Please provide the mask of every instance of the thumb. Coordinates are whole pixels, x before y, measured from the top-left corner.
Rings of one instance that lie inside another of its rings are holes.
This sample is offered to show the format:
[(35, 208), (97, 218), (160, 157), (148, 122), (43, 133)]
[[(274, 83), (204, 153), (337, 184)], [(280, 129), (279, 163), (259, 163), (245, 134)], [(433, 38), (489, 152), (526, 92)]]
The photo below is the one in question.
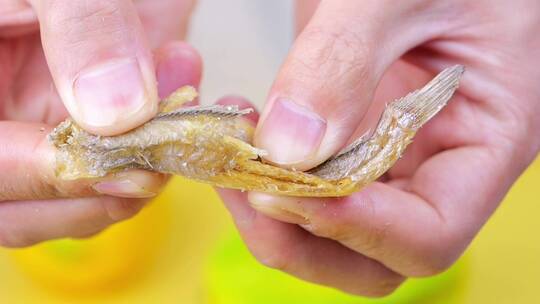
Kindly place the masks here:
[(419, 31), (418, 22), (423, 22), (422, 14), (417, 11), (422, 0), (404, 1), (399, 2), (374, 0), (362, 1), (334, 0), (336, 1), (321, 1), (312, 19), (297, 39), (277, 77), (271, 91), (255, 136), (255, 144), (269, 153), (266, 160), (284, 166), (304, 170), (316, 166), (337, 152), (346, 144), (370, 105), (376, 87), (385, 70), (406, 51), (431, 38), (435, 33), (425, 30)]
[(155, 73), (151, 53), (145, 41), (140, 21), (133, 3), (127, 0), (59, 1), (47, 0), (31, 0), (40, 22), (42, 42), (50, 70), (58, 91), (69, 113), (79, 124), (90, 132), (102, 135), (113, 135), (127, 131), (143, 123), (155, 115), (158, 103)]

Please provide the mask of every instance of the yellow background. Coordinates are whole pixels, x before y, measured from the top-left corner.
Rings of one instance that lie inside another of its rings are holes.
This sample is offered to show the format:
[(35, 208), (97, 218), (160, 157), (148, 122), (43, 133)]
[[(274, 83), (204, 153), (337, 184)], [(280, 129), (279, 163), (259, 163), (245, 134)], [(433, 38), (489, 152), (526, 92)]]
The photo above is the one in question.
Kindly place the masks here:
[[(71, 303), (75, 302), (90, 303), (212, 303), (212, 298), (208, 293), (231, 293), (231, 290), (220, 290), (210, 286), (207, 268), (220, 240), (235, 233), (228, 215), (210, 187), (178, 178), (173, 181), (162, 195), (134, 219), (116, 226), (89, 240), (66, 240), (49, 242), (29, 249), (17, 250), (0, 249), (0, 303)], [(468, 250), (458, 270), (459, 274), (457, 284), (450, 284), (426, 303), (535, 303), (540, 300), (540, 239), (538, 235), (540, 231), (540, 158), (527, 171), (514, 186), (501, 206), (487, 224)], [(260, 286), (260, 290), (249, 290), (244, 292), (266, 295), (274, 288), (284, 288), (274, 285)], [(226, 272), (219, 279), (235, 281), (234, 275)], [(241, 255), (248, 265), (250, 257)], [(309, 287), (316, 293), (319, 287)], [(342, 298), (335, 292), (337, 301)], [(320, 287), (321, 292), (329, 293)]]

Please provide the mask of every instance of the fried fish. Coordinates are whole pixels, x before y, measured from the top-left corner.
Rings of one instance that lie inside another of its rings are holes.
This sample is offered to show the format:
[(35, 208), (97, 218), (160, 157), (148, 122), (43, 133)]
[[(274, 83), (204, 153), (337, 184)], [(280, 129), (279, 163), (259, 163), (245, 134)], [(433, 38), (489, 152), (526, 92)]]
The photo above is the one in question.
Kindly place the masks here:
[(60, 178), (68, 180), (103, 177), (108, 174), (135, 168), (180, 175), (220, 187), (265, 192), (282, 195), (319, 197), (344, 196), (359, 190), (382, 175), (400, 158), (418, 130), (445, 106), (456, 90), (465, 67), (459, 65), (444, 70), (424, 87), (387, 105), (374, 131), (363, 136), (341, 152), (322, 164), (306, 172), (284, 169), (263, 162), (265, 151), (252, 146), (253, 127), (242, 117), (252, 109), (239, 110), (236, 106), (198, 106), (181, 108), (182, 104), (193, 100), (198, 95), (194, 88), (187, 86), (179, 89), (161, 103), (159, 114), (147, 123), (123, 135), (104, 137), (88, 133), (70, 119), (63, 122), (49, 135), (49, 139), (56, 149), (56, 173)]

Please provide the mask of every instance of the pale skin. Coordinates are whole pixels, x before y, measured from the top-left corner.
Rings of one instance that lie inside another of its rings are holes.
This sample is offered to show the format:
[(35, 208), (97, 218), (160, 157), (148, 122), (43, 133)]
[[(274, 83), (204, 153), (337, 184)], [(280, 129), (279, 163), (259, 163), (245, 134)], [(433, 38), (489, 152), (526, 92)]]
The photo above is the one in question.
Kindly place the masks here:
[(144, 123), (156, 113), (159, 97), (166, 96), (179, 86), (199, 84), (202, 62), (196, 51), (185, 43), (177, 41), (184, 38), (188, 17), (193, 7), (193, 1), (161, 1), (157, 5), (153, 0), (135, 1), (121, 0), (63, 1), (41, 0), (30, 1), (1, 0), (0, 8), (0, 245), (7, 247), (23, 247), (54, 238), (90, 236), (119, 221), (129, 218), (138, 212), (149, 198), (157, 194), (167, 180), (163, 175), (141, 171), (128, 172), (101, 180), (66, 182), (56, 178), (54, 172), (54, 152), (45, 137), (53, 127), (70, 115), (89, 131), (104, 135), (118, 134)]
[[(219, 190), (251, 252), (264, 264), (307, 280), (364, 296), (382, 296), (390, 293), (408, 277), (429, 276), (443, 271), (457, 259), (497, 207), (511, 185), (536, 156), (540, 148), (540, 53), (540, 3), (535, 0), (352, 1), (344, 0), (298, 1), (297, 18), (298, 36), (275, 81), (257, 127), (255, 144), (269, 152), (267, 160), (281, 166), (308, 169), (324, 161), (374, 124), (384, 103), (421, 86), (438, 71), (455, 64), (463, 64), (468, 68), (458, 93), (444, 110), (420, 131), (402, 159), (379, 181), (348, 197), (336, 199), (288, 198), (226, 190)], [(0, 47), (0, 65), (17, 71), (18, 83), (26, 87), (14, 89), (12, 79), (0, 79), (1, 124), (0, 138), (0, 167), (6, 168), (0, 178), (4, 203), (0, 204), (0, 243), (6, 246), (24, 246), (52, 238), (89, 235), (135, 213), (143, 203), (115, 196), (141, 196), (157, 192), (162, 177), (135, 171), (135, 184), (146, 191), (117, 193), (123, 187), (96, 187), (106, 196), (97, 196), (95, 184), (67, 185), (51, 177), (46, 147), (42, 149), (43, 131), (67, 116), (62, 103), (77, 121), (92, 133), (117, 134), (141, 124), (154, 114), (159, 86), (155, 88), (156, 59), (162, 60), (172, 53), (192, 54), (179, 61), (183, 66), (167, 65), (190, 71), (193, 75), (168, 85), (196, 84), (200, 75), (200, 60), (186, 44), (173, 44), (187, 52), (171, 52), (171, 46), (157, 49), (157, 55), (152, 61), (150, 48), (141, 37), (151, 40), (154, 46), (180, 37), (182, 31), (154, 30), (181, 27), (164, 17), (148, 23), (154, 27), (139, 26), (135, 8), (130, 1), (91, 1), (106, 8), (77, 6), (68, 9), (56, 1), (32, 1), (32, 7), (25, 7), (23, 1), (9, 1), (27, 9), (21, 18), (4, 18), (0, 11), (0, 34), (3, 38)], [(96, 94), (78, 93), (78, 85), (91, 86), (102, 83), (94, 66), (109, 68), (119, 66), (110, 58), (127, 58), (119, 63), (138, 63), (143, 81), (137, 78), (128, 86), (143, 89), (143, 107), (112, 98), (110, 104), (79, 104)], [(15, 58), (29, 55), (14, 47), (18, 42), (40, 54), (40, 40), (22, 34), (37, 31), (38, 19), (41, 27), (42, 43), (50, 73), (43, 58), (35, 55), (42, 76), (35, 80), (36, 68), (31, 69), (33, 82), (21, 81), (29, 71)], [(171, 0), (169, 5), (183, 5), (186, 17), (192, 3)], [(58, 25), (51, 16), (65, 16), (69, 12), (76, 12)], [(118, 32), (129, 38), (109, 41), (104, 38)], [(91, 116), (104, 107), (118, 114)], [(221, 102), (248, 104), (240, 98), (229, 98)], [(80, 35), (76, 30), (93, 28), (92, 35)], [(49, 88), (53, 80), (58, 89), (57, 93)], [(102, 18), (111, 22), (93, 22)], [(45, 202), (31, 199), (50, 199)]]
[(289, 198), (225, 190), (220, 192), (250, 250), (260, 262), (306, 280), (334, 287), (355, 294), (370, 296), (383, 296), (392, 292), (408, 277), (422, 277), (440, 273), (458, 258), (494, 211), (512, 184), (537, 155), (540, 147), (540, 38), (540, 2), (534, 0), (498, 1), (486, 0), (401, 1), (381, 0), (366, 1), (326, 0), (326, 1), (298, 1), (297, 21), (299, 34), (275, 81), (257, 127), (255, 144), (269, 151), (268, 160), (283, 166), (305, 169), (313, 167), (335, 153), (374, 124), (384, 103), (419, 87), (445, 67), (460, 63), (468, 67), (458, 93), (446, 108), (420, 131), (402, 159), (379, 181), (348, 197), (335, 199)]

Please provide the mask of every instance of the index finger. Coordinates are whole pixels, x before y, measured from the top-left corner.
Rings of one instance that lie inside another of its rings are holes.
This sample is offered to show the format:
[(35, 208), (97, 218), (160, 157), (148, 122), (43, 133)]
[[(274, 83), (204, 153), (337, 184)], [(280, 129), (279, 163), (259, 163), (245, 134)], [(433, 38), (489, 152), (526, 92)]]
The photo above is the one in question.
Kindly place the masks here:
[(306, 229), (316, 235), (336, 240), (348, 247), (380, 262), (394, 271), (407, 276), (423, 276), (438, 273), (450, 266), (460, 255), (489, 216), (494, 210), (511, 183), (505, 166), (509, 163), (492, 154), (487, 147), (461, 147), (437, 154), (425, 162), (410, 180), (393, 181), (389, 184), (373, 183), (361, 191), (348, 197), (327, 199), (279, 197), (256, 193), (250, 193), (249, 198), (252, 206), (261, 212), (274, 218), (302, 225)]
[(0, 121), (0, 146), (0, 190), (0, 200), (45, 199), (63, 197), (97, 196), (103, 194), (126, 197), (150, 197), (156, 195), (166, 180), (163, 175), (139, 170), (119, 174), (99, 179), (85, 179), (74, 181), (65, 181), (55, 176), (55, 150), (48, 142), (46, 135), (52, 130), (48, 125)]

